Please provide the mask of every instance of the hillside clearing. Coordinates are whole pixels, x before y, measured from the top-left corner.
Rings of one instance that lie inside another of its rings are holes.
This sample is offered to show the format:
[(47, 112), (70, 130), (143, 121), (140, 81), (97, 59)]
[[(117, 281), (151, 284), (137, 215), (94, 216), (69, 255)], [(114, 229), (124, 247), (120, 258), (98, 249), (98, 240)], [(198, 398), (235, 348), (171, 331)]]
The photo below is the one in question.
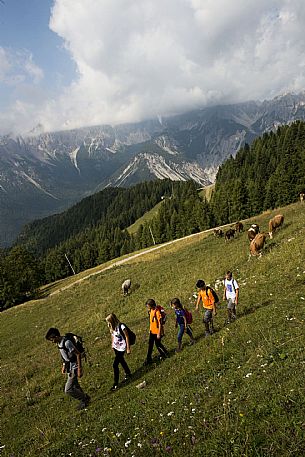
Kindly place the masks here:
[[(269, 218), (278, 212), (284, 212), (285, 224), (267, 244), (263, 258), (248, 260), (248, 243), (245, 232), (227, 243), (208, 234), (201, 234), (182, 240), (103, 271), (57, 294), (10, 309), (1, 314), (2, 366), (2, 456), (90, 456), (103, 455), (158, 456), (170, 454), (176, 456), (300, 456), (304, 455), (305, 402), (304, 397), (304, 360), (305, 250), (304, 246), (305, 206), (299, 203), (250, 219), (257, 221), (265, 231)], [(200, 316), (194, 312), (193, 330), (197, 343), (189, 348), (185, 337), (183, 351), (175, 355), (176, 333), (173, 314), (168, 305), (170, 299), (176, 296), (194, 311), (193, 295), (196, 279), (201, 278), (212, 285), (222, 278), (227, 269), (231, 269), (240, 286), (241, 296), (237, 322), (224, 327), (226, 311), (223, 303), (215, 321), (217, 333), (205, 340)], [(56, 326), (63, 332), (70, 330), (83, 336), (90, 353), (90, 364), (85, 364), (85, 374), (81, 382), (93, 399), (89, 409), (80, 413), (75, 410), (76, 405), (62, 394), (64, 379), (60, 373), (60, 361), (56, 348), (43, 339), (50, 326)], [(103, 318), (112, 310), (137, 333), (137, 341), (128, 360), (134, 375), (130, 383), (113, 394), (108, 393), (112, 382), (112, 357), (109, 333)], [(141, 366), (146, 356), (148, 329), (145, 302), (150, 297), (165, 306), (169, 315), (164, 342), (172, 354), (170, 358), (147, 369)], [(127, 297), (120, 295), (120, 284), (128, 276), (133, 282), (133, 293)], [(53, 285), (53, 291), (66, 285), (65, 281)], [(145, 380), (147, 387), (137, 390), (136, 385)]]

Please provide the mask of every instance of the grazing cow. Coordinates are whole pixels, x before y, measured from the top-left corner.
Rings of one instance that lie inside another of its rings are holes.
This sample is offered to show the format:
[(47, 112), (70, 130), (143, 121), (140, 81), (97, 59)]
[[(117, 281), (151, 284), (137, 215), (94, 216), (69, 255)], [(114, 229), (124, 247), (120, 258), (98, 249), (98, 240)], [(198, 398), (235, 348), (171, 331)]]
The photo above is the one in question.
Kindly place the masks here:
[(130, 279), (126, 279), (122, 284), (122, 292), (125, 297), (126, 294), (127, 296), (131, 287), (131, 281)]
[(265, 233), (258, 233), (252, 241), (251, 240), (250, 247), (250, 253), (249, 258), (252, 256), (260, 256), (261, 258), (262, 253), (263, 252), (261, 252), (264, 246), (267, 236), (267, 234)]
[(247, 233), (249, 241), (251, 242), (260, 231), (258, 224), (252, 224), (250, 228), (248, 229)]
[(273, 234), (276, 230), (277, 228), (281, 227), (284, 221), (284, 216), (280, 214), (275, 216), (270, 220), (269, 221), (269, 235), (271, 240), (273, 238)]
[(300, 202), (303, 203), (304, 203), (305, 199), (305, 193), (301, 192), (303, 193), (300, 193), (299, 197), (300, 195)]
[(222, 229), (214, 229), (213, 234), (214, 232), (214, 236), (219, 238), (223, 236), (223, 232)]
[(227, 230), (225, 234), (225, 241), (227, 241), (231, 239), (232, 238), (234, 238), (235, 234), (235, 229), (231, 228)]
[(242, 223), (243, 222), (238, 221), (240, 222), (236, 222), (235, 227), (236, 232), (240, 233), (241, 232), (243, 231), (244, 227)]

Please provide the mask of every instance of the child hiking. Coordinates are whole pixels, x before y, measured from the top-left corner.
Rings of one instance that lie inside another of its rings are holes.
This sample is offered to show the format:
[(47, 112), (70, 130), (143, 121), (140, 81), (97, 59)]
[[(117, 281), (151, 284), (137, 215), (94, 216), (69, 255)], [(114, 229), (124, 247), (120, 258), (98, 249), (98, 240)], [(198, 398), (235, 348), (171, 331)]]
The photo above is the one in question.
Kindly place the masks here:
[(162, 360), (170, 355), (167, 350), (162, 343), (161, 339), (164, 335), (164, 331), (161, 312), (158, 308), (154, 299), (150, 299), (145, 303), (148, 309), (150, 326), (150, 330), (147, 356), (144, 365), (148, 365), (148, 364), (152, 363), (152, 355), (154, 344), (155, 344), (159, 352), (160, 356), (160, 360)]
[(223, 300), (227, 300), (228, 319), (226, 323), (230, 323), (233, 321), (232, 320), (236, 319), (236, 307), (238, 304), (239, 290), (239, 286), (237, 282), (233, 277), (231, 271), (227, 271), (226, 276), (224, 282), (224, 287)]
[(122, 382), (128, 381), (131, 376), (131, 372), (129, 368), (127, 363), (124, 358), (125, 352), (128, 354), (131, 352), (130, 347), (129, 337), (126, 326), (120, 322), (116, 315), (112, 313), (106, 317), (106, 321), (110, 331), (111, 337), (111, 346), (115, 354), (115, 358), (113, 364), (114, 377), (114, 381), (113, 385), (110, 390), (114, 391), (118, 389), (119, 379), (119, 365), (120, 363), (125, 372), (125, 377)]
[(56, 344), (57, 344), (59, 350), (63, 361), (61, 373), (67, 373), (67, 380), (65, 386), (65, 394), (80, 401), (78, 408), (80, 410), (85, 408), (89, 405), (90, 399), (89, 395), (85, 394), (78, 382), (78, 378), (82, 377), (83, 372), (82, 371), (81, 354), (72, 341), (73, 334), (69, 334), (62, 336), (57, 328), (50, 328), (46, 335), (46, 339)]
[(215, 299), (211, 289), (204, 284), (206, 283), (202, 280), (198, 280), (196, 284), (198, 291), (197, 301), (196, 305), (196, 309), (198, 312), (200, 302), (202, 302), (203, 307), (204, 311), (203, 321), (205, 325), (205, 336), (209, 336), (210, 334), (214, 333), (213, 316), (215, 316), (217, 311)]
[(195, 341), (193, 337), (192, 331), (190, 327), (187, 322), (186, 316), (186, 312), (178, 298), (175, 298), (171, 300), (171, 305), (174, 309), (176, 317), (176, 323), (175, 325), (176, 329), (179, 325), (178, 337), (177, 335), (178, 342), (178, 346), (176, 350), (176, 352), (180, 352), (182, 348), (182, 340), (184, 333), (188, 334), (190, 338), (190, 344), (194, 344)]

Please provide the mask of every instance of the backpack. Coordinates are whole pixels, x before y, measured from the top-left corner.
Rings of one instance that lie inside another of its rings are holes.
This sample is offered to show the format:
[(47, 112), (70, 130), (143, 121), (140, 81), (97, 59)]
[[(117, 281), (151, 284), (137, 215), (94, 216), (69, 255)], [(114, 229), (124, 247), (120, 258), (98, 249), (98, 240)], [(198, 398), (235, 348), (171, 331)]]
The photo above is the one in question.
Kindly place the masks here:
[(209, 290), (210, 290), (212, 294), (214, 299), (214, 303), (217, 304), (220, 302), (219, 298), (215, 290), (211, 287), (210, 286), (206, 286), (206, 292), (207, 294)]
[(193, 318), (192, 314), (188, 309), (184, 308), (185, 316), (187, 325), (188, 325), (192, 324), (193, 320)]
[[(125, 324), (123, 324), (125, 327), (128, 334), (129, 344), (130, 345), (134, 345), (136, 341), (136, 334)], [(126, 338), (123, 329), (121, 327), (122, 324), (119, 325), (119, 330), (121, 334), (125, 340), (126, 342)]]
[(59, 348), (62, 349), (66, 352), (67, 358), (69, 358), (71, 363), (76, 361), (76, 356), (74, 353), (70, 358), (68, 352), (66, 351), (65, 342), (69, 339), (81, 355), (81, 357), (87, 360), (85, 347), (84, 346), (82, 337), (77, 335), (70, 332), (69, 332), (65, 334), (63, 344), (63, 346)]
[[(161, 305), (157, 305), (156, 307), (156, 311), (157, 310), (161, 313), (161, 318), (160, 322), (162, 326), (163, 325), (166, 323), (167, 317), (166, 313), (164, 309)], [(155, 315), (154, 318), (156, 317), (156, 313), (155, 311)]]

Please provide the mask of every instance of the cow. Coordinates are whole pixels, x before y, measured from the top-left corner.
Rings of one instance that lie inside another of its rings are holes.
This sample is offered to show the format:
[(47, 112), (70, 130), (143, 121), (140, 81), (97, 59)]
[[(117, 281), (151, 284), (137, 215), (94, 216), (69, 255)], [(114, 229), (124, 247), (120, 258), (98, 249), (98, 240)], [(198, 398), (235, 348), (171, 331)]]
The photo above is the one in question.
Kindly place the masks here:
[(267, 236), (267, 234), (265, 233), (258, 233), (252, 241), (251, 240), (250, 247), (250, 253), (249, 258), (252, 256), (257, 256), (261, 257), (262, 256), (262, 252), (261, 252), (264, 246)]
[(250, 228), (248, 229), (247, 233), (249, 241), (251, 242), (260, 231), (258, 224), (252, 224)]
[(122, 287), (122, 292), (124, 296), (128, 295), (129, 291), (131, 287), (131, 281), (130, 279), (126, 279), (122, 284), (121, 289)]
[(214, 229), (214, 230), (213, 232), (215, 237), (219, 238), (223, 236), (223, 232), (222, 229)]
[(305, 193), (301, 192), (303, 193), (300, 193), (299, 198), (300, 196), (300, 202), (303, 203), (304, 203), (305, 199)]
[(234, 238), (235, 234), (235, 229), (231, 228), (229, 229), (225, 232), (225, 241), (227, 241), (231, 239), (232, 238)]
[(239, 233), (243, 231), (244, 227), (242, 223), (243, 222), (238, 221), (237, 223), (236, 221), (235, 228), (236, 232)]
[(282, 226), (284, 221), (284, 216), (280, 214), (279, 214), (275, 216), (270, 220), (269, 221), (269, 235), (271, 240), (273, 238), (273, 234), (276, 230), (278, 228)]

